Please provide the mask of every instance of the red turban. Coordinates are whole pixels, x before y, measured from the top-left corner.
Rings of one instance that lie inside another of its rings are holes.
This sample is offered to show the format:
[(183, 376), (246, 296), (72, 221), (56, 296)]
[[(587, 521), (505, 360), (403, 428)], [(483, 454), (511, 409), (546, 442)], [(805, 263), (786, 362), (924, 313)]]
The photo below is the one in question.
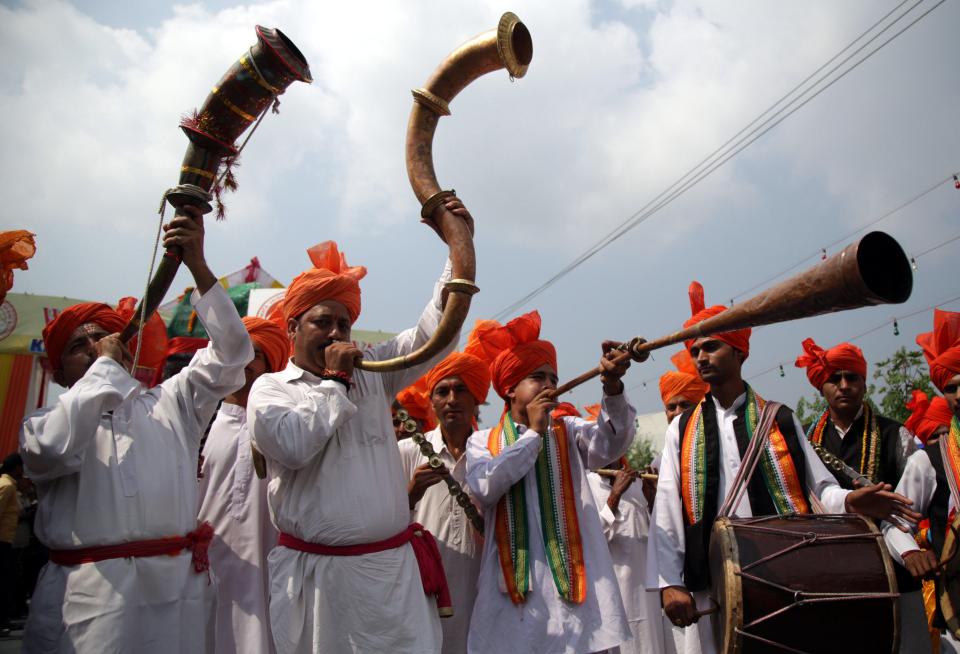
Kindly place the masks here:
[(682, 396), (694, 403), (702, 401), (710, 387), (701, 380), (694, 363), (688, 351), (683, 350), (673, 355), (671, 359), (677, 370), (668, 372), (661, 376), (659, 383), (662, 402), (665, 406), (671, 398)]
[(960, 373), (960, 313), (934, 309), (934, 331), (916, 336), (916, 341), (922, 348), (930, 369), (930, 377), (936, 387), (942, 391), (952, 377)]
[(288, 360), (289, 352), (289, 340), (287, 332), (281, 329), (273, 321), (254, 316), (246, 316), (242, 320), (255, 346), (263, 352), (270, 368), (270, 372), (279, 372), (285, 368)]
[(166, 353), (166, 357), (177, 354), (191, 354), (207, 346), (210, 339), (194, 337), (174, 337), (168, 341), (168, 345)]
[[(705, 302), (704, 289), (699, 282), (693, 281), (688, 288), (688, 292), (692, 315), (690, 319), (683, 323), (683, 327), (686, 328), (726, 311), (727, 307), (718, 304), (705, 309)], [(711, 337), (720, 340), (741, 351), (745, 356), (749, 356), (749, 341), (752, 330), (748, 328), (716, 334)], [(689, 350), (696, 339), (685, 340), (685, 346)]]
[(361, 303), (359, 282), (366, 274), (366, 267), (351, 267), (347, 265), (344, 255), (338, 251), (336, 243), (332, 241), (327, 241), (311, 248), (307, 251), (315, 267), (302, 273), (295, 278), (287, 289), (283, 302), (283, 314), (285, 320), (298, 317), (315, 305), (324, 301), (335, 301), (346, 307), (352, 323), (356, 321), (361, 309)]
[[(136, 374), (134, 375), (148, 386), (154, 386), (160, 378), (167, 353), (168, 341), (166, 326), (158, 313), (154, 313), (148, 320), (143, 330), (143, 343), (137, 365), (138, 373), (145, 369), (146, 375)], [(132, 297), (124, 297), (119, 300), (116, 311), (127, 323), (136, 311), (137, 300)], [(129, 342), (129, 350), (134, 354), (137, 349), (137, 336)]]
[(471, 337), (474, 341), (474, 347), (468, 346), (467, 351), (476, 354), (490, 363), (490, 370), (493, 386), (498, 395), (505, 399), (507, 392), (534, 370), (546, 364), (557, 370), (556, 350), (552, 343), (539, 339), (542, 318), (536, 310), (512, 320), (503, 326), (492, 320), (477, 321)]
[(10, 231), (0, 232), (0, 304), (4, 301), (6, 294), (13, 286), (13, 269), (27, 270), (28, 266), (26, 262), (37, 252), (33, 233), (25, 230)]
[(413, 384), (402, 390), (396, 397), (397, 402), (414, 418), (422, 422), (424, 426), (424, 431), (430, 431), (436, 427), (436, 420), (429, 397), (430, 393), (427, 386), (426, 376), (420, 378)]
[(946, 401), (943, 397), (937, 396), (930, 401), (924, 391), (914, 390), (910, 401), (906, 404), (906, 408), (912, 412), (911, 416), (907, 419), (904, 426), (911, 431), (925, 444), (935, 431), (942, 426), (948, 426), (953, 416)]
[(61, 357), (70, 337), (77, 328), (87, 323), (95, 323), (110, 333), (120, 332), (126, 326), (127, 321), (107, 304), (90, 302), (77, 304), (62, 310), (56, 318), (45, 327), (42, 333), (46, 352), (53, 371), (62, 369)]
[(479, 405), (485, 402), (487, 397), (490, 385), (490, 375), (489, 368), (485, 361), (472, 354), (464, 352), (454, 352), (438, 364), (425, 375), (426, 390), (429, 397), (438, 383), (445, 379), (452, 377), (459, 377), (466, 385), (469, 391)]
[(815, 389), (820, 391), (831, 375), (842, 370), (855, 372), (866, 380), (867, 368), (867, 363), (860, 348), (848, 343), (842, 343), (832, 348), (825, 350), (816, 344), (812, 338), (807, 338), (802, 343), (804, 354), (798, 357), (795, 362), (795, 366), (799, 368), (805, 368), (808, 379)]
[(558, 404), (556, 408), (551, 413), (552, 418), (557, 418), (566, 416), (573, 417), (582, 417), (581, 413), (576, 408), (574, 405), (568, 402), (563, 402)]

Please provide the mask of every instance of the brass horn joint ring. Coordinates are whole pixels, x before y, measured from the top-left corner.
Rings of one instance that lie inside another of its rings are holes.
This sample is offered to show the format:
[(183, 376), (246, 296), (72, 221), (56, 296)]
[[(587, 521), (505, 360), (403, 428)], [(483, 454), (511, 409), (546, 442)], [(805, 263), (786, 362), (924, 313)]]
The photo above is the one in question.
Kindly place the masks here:
[(423, 204), (421, 211), (421, 217), (426, 219), (430, 218), (435, 210), (449, 198), (457, 196), (455, 190), (451, 189), (452, 190), (441, 190), (429, 197)]
[(451, 115), (448, 102), (439, 96), (425, 88), (413, 89), (411, 92), (416, 102), (439, 116), (447, 116)]
[(649, 351), (640, 350), (639, 347), (643, 344), (647, 342), (647, 340), (639, 336), (633, 338), (627, 343), (626, 350), (630, 355), (633, 360), (639, 363), (645, 362), (649, 358), (650, 354)]
[(479, 288), (472, 280), (462, 279), (453, 279), (448, 281), (444, 284), (444, 288), (450, 292), (463, 293), (472, 296), (479, 292)]

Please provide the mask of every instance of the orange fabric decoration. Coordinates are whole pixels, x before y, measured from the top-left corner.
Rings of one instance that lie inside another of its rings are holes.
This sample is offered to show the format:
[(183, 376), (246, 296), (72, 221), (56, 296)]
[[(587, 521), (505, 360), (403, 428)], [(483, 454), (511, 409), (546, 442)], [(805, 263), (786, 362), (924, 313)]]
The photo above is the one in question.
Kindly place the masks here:
[(282, 330), (272, 321), (254, 316), (248, 316), (241, 319), (254, 345), (258, 347), (264, 354), (270, 368), (269, 372), (279, 372), (285, 368), (289, 358), (290, 342), (286, 330)]
[[(727, 307), (720, 305), (716, 305), (706, 308), (704, 290), (699, 282), (693, 281), (688, 288), (692, 317), (682, 324), (686, 328), (726, 311)], [(743, 352), (745, 356), (749, 356), (749, 340), (752, 332), (750, 328), (715, 334), (711, 337), (722, 341)], [(685, 340), (685, 345), (688, 351), (696, 339)]]
[(705, 396), (710, 387), (699, 376), (692, 358), (687, 350), (683, 350), (670, 357), (677, 370), (668, 372), (661, 376), (659, 383), (661, 398), (665, 406), (673, 397), (682, 396), (694, 403), (699, 403)]
[(494, 389), (500, 397), (506, 399), (507, 392), (511, 389), (532, 371), (546, 364), (557, 370), (557, 360), (555, 346), (548, 341), (540, 340), (541, 319), (537, 310), (515, 318), (502, 327), (498, 322), (491, 320), (483, 320), (476, 323), (472, 336), (474, 340), (472, 347), (469, 343), (466, 351), (475, 354), (490, 363), (490, 371)]
[(177, 354), (193, 353), (207, 346), (210, 339), (194, 337), (174, 337), (168, 341), (168, 345), (166, 353), (167, 357)]
[[(140, 355), (137, 365), (138, 369), (145, 368), (153, 371), (153, 375), (145, 385), (152, 386), (160, 379), (166, 355), (168, 340), (166, 326), (158, 313), (154, 313), (148, 320), (143, 330), (143, 344), (140, 350)], [(136, 311), (137, 299), (133, 297), (124, 297), (119, 300), (116, 310), (127, 324)], [(128, 346), (131, 353), (136, 353), (137, 347), (137, 337), (133, 336)], [(139, 374), (135, 377), (144, 381)]]
[(587, 405), (583, 407), (583, 411), (585, 414), (585, 420), (591, 421), (595, 422), (598, 421), (601, 410), (601, 404), (598, 403), (596, 404)]
[(59, 371), (62, 367), (61, 358), (65, 347), (70, 337), (77, 328), (88, 323), (97, 324), (109, 333), (118, 333), (126, 326), (127, 322), (123, 317), (107, 304), (90, 302), (73, 305), (61, 311), (55, 319), (45, 326), (43, 333), (44, 346), (52, 369)]
[(326, 241), (306, 250), (315, 267), (300, 274), (292, 281), (285, 294), (283, 305), (283, 315), (285, 320), (298, 317), (317, 304), (324, 301), (336, 301), (346, 307), (352, 323), (360, 316), (361, 302), (359, 282), (367, 273), (366, 267), (348, 267), (344, 254), (340, 253), (334, 241)]
[(551, 413), (551, 417), (555, 419), (566, 416), (573, 417), (582, 417), (581, 413), (576, 408), (573, 404), (566, 402), (561, 402)]
[(904, 426), (912, 432), (925, 444), (935, 431), (942, 426), (949, 426), (953, 415), (945, 399), (936, 395), (931, 401), (922, 390), (913, 390), (911, 400), (907, 402), (906, 406), (911, 412), (911, 416), (905, 421)]
[(430, 400), (430, 391), (425, 375), (396, 395), (396, 401), (413, 417), (423, 423), (425, 432), (434, 429), (437, 425), (435, 415)]
[(13, 287), (13, 269), (28, 270), (26, 261), (35, 255), (36, 249), (34, 234), (25, 230), (15, 230), (11, 231), (0, 232), (0, 304), (4, 301), (6, 293)]
[(916, 337), (916, 342), (922, 348), (930, 369), (930, 377), (936, 387), (942, 391), (952, 377), (960, 373), (960, 313), (934, 309), (934, 328), (932, 332), (921, 334)]
[(804, 354), (798, 357), (795, 362), (795, 366), (799, 368), (805, 368), (808, 379), (815, 389), (820, 390), (833, 373), (843, 370), (855, 372), (866, 380), (867, 370), (867, 363), (860, 348), (848, 343), (842, 343), (832, 348), (825, 350), (816, 344), (812, 338), (807, 338), (802, 343)]

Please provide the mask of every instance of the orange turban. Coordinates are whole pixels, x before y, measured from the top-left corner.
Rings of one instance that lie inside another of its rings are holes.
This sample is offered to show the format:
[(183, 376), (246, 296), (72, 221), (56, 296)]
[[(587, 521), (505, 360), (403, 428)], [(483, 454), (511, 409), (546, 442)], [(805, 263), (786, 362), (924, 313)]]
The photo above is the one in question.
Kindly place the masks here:
[(177, 354), (191, 354), (207, 346), (209, 339), (196, 337), (174, 337), (168, 341), (168, 345), (166, 353), (166, 357)]
[[(153, 372), (143, 378), (138, 374), (134, 375), (148, 386), (156, 385), (161, 376), (162, 370), (166, 356), (168, 341), (166, 326), (158, 313), (154, 313), (148, 320), (143, 330), (143, 345), (140, 349), (140, 355), (137, 366), (139, 374), (143, 368)], [(120, 299), (116, 308), (117, 313), (127, 322), (135, 314), (137, 301), (134, 297), (125, 297)], [(136, 335), (129, 343), (130, 353), (135, 353), (137, 349), (137, 340)]]
[(848, 343), (842, 343), (832, 348), (825, 350), (816, 344), (812, 338), (807, 338), (802, 343), (804, 354), (798, 357), (795, 362), (795, 366), (799, 368), (806, 368), (806, 372), (809, 382), (819, 391), (833, 373), (844, 370), (855, 372), (866, 380), (867, 368), (867, 363), (860, 348)]
[(566, 416), (573, 417), (582, 417), (581, 413), (576, 408), (574, 405), (568, 402), (563, 402), (558, 404), (556, 408), (551, 413), (552, 418), (557, 418)]
[(462, 352), (454, 352), (438, 364), (425, 375), (426, 391), (429, 398), (437, 384), (445, 379), (456, 376), (463, 380), (478, 405), (486, 401), (490, 385), (490, 371), (486, 362), (473, 354)]
[(26, 261), (32, 257), (36, 251), (34, 236), (31, 232), (24, 230), (14, 230), (12, 231), (0, 232), (0, 304), (4, 301), (6, 293), (13, 287), (13, 269), (28, 270)]
[(289, 352), (289, 340), (287, 332), (281, 329), (272, 321), (254, 316), (246, 316), (242, 320), (254, 345), (263, 352), (270, 368), (270, 372), (279, 372), (285, 368), (288, 360)]
[[(727, 307), (718, 304), (705, 309), (705, 298), (703, 286), (698, 281), (693, 281), (688, 288), (688, 294), (690, 302), (692, 317), (682, 324), (686, 328), (726, 311)], [(745, 356), (749, 356), (749, 341), (752, 331), (749, 327), (744, 329), (716, 334), (711, 337), (720, 340), (741, 351)], [(685, 340), (685, 345), (688, 351), (696, 339)]]
[(420, 378), (413, 384), (402, 390), (396, 397), (397, 402), (414, 418), (422, 422), (424, 426), (424, 431), (430, 431), (436, 427), (436, 420), (429, 397), (430, 393), (427, 386), (426, 376)]
[(77, 328), (87, 323), (95, 323), (110, 333), (120, 332), (126, 326), (127, 321), (107, 304), (90, 302), (73, 305), (61, 311), (57, 317), (44, 328), (43, 333), (44, 346), (53, 371), (62, 369), (61, 357), (70, 337)]
[(668, 372), (661, 376), (659, 384), (662, 401), (665, 406), (671, 398), (682, 396), (693, 402), (701, 402), (710, 387), (700, 378), (688, 350), (683, 350), (673, 355), (671, 359), (677, 370)]
[(326, 241), (311, 248), (307, 251), (315, 267), (300, 274), (292, 281), (285, 294), (283, 302), (283, 315), (285, 320), (298, 317), (310, 308), (323, 301), (335, 301), (346, 307), (352, 323), (356, 321), (361, 309), (361, 303), (359, 282), (366, 274), (366, 267), (351, 267), (347, 265), (344, 255), (338, 251), (336, 243), (332, 241)]
[(960, 373), (960, 313), (934, 309), (934, 331), (917, 335), (916, 342), (922, 348), (930, 369), (930, 377), (936, 387), (942, 391), (952, 377)]
[(922, 390), (914, 390), (910, 401), (905, 405), (912, 413), (903, 426), (911, 431), (925, 444), (938, 428), (949, 425), (953, 416), (946, 401), (943, 397), (937, 396), (930, 400)]
[(477, 321), (471, 337), (474, 341), (473, 347), (468, 346), (466, 350), (489, 362), (492, 381), (495, 390), (499, 396), (505, 399), (507, 392), (534, 370), (546, 364), (557, 370), (556, 350), (552, 343), (539, 339), (541, 320), (538, 311), (533, 311), (512, 320), (503, 326), (492, 320)]

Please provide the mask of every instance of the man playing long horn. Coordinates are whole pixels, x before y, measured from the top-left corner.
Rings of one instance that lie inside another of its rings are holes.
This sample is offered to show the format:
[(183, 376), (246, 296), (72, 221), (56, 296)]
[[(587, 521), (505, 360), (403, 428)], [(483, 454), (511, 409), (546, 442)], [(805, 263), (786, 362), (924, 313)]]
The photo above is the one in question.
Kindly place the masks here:
[(269, 577), (267, 571), (267, 555), (277, 541), (278, 533), (270, 521), (267, 504), (267, 481), (255, 478), (247, 421), (246, 406), (251, 385), (264, 373), (281, 371), (286, 365), (289, 354), (289, 340), (286, 332), (274, 323), (255, 316), (248, 316), (242, 319), (252, 341), (255, 356), (245, 369), (245, 385), (225, 398), (211, 426), (203, 448), (201, 460), (199, 520), (211, 523), (215, 531), (209, 552), (210, 564), (219, 581), (216, 620), (216, 652), (223, 654), (270, 654), (275, 651), (269, 623)]
[(190, 301), (212, 340), (181, 372), (150, 390), (144, 390), (127, 371), (133, 359), (118, 335), (127, 322), (106, 304), (86, 303), (67, 308), (44, 329), (44, 343), (56, 382), (70, 389), (52, 406), (30, 416), (24, 421), (19, 441), (27, 473), (36, 485), (40, 500), (35, 523), (38, 537), (52, 551), (34, 592), (22, 651), (76, 653), (135, 652), (139, 654), (212, 651), (214, 592), (208, 573), (206, 549), (213, 532), (209, 525), (197, 526), (197, 464), (200, 439), (221, 399), (244, 385), (244, 368), (254, 356), (250, 340), (233, 303), (209, 269), (204, 256), (202, 215), (188, 206), (190, 216), (178, 216), (170, 222), (164, 236), (164, 247), (180, 246), (197, 286)]
[(611, 560), (585, 470), (600, 467), (623, 455), (633, 440), (635, 412), (625, 397), (621, 378), (630, 363), (613, 364), (612, 342), (603, 343), (602, 370), (603, 408), (595, 424), (567, 417), (551, 421), (557, 378), (557, 360), (554, 345), (539, 338), (541, 317), (534, 311), (501, 326), (489, 320), (475, 331), (490, 366), (493, 387), (506, 404), (497, 427), (473, 434), (467, 447), (467, 481), (473, 494), (485, 508), (486, 533), (477, 596), (470, 628), (467, 650), (473, 653), (528, 652), (594, 652), (613, 648), (631, 637)]
[[(749, 353), (750, 328), (690, 340), (685, 343), (696, 364), (699, 375), (711, 388), (704, 400), (672, 421), (666, 432), (654, 513), (653, 537), (648, 555), (648, 588), (660, 588), (663, 610), (676, 627), (698, 624), (700, 652), (715, 652), (718, 648), (711, 617), (698, 619), (697, 610), (708, 609), (711, 577), (706, 551), (718, 508), (728, 494), (765, 402), (742, 378), (741, 368)], [(803, 436), (803, 429), (789, 408), (781, 406), (772, 425), (767, 446), (778, 469), (756, 472), (734, 513), (738, 517), (811, 512), (810, 494), (816, 495), (829, 513), (855, 512), (881, 519), (896, 516), (915, 521), (918, 515), (906, 508), (910, 500), (891, 492), (891, 486), (881, 483), (851, 491), (841, 488)], [(688, 327), (727, 309), (721, 305), (705, 308), (702, 285), (694, 281), (689, 290), (693, 316), (683, 326)]]
[(477, 589), (483, 534), (476, 531), (463, 507), (459, 506), (443, 480), (449, 474), (464, 487), (466, 483), (466, 442), (475, 430), (475, 411), (486, 399), (490, 384), (490, 374), (486, 361), (471, 353), (475, 344), (470, 342), (463, 352), (455, 352), (447, 357), (424, 376), (422, 386), (438, 426), (426, 433), (425, 437), (441, 460), (443, 468), (432, 468), (418, 445), (408, 438), (399, 442), (400, 455), (407, 478), (409, 502), (415, 520), (436, 536), (449, 586), (455, 614), (442, 622), (444, 654), (461, 654), (467, 652), (467, 637)]
[[(878, 414), (865, 399), (867, 382), (867, 362), (860, 348), (848, 343), (841, 343), (825, 351), (810, 337), (802, 342), (803, 354), (796, 359), (796, 367), (805, 368), (809, 382), (824, 397), (828, 407), (813, 423), (805, 426), (807, 438), (818, 448), (837, 457), (872, 483), (882, 482), (897, 487), (907, 459), (916, 449), (914, 434), (897, 421)], [(926, 620), (919, 584), (902, 566), (896, 564), (897, 584), (900, 594), (901, 620), (905, 634), (922, 632)], [(859, 485), (841, 472), (830, 470), (842, 488), (852, 489)], [(907, 647), (911, 640), (905, 637), (901, 642)]]
[[(431, 574), (443, 578), (438, 555), (430, 560), (420, 555), (433, 544), (430, 535), (411, 524), (404, 477), (389, 411), (393, 397), (454, 348), (453, 341), (427, 363), (397, 372), (374, 374), (354, 368), (355, 359), (380, 360), (410, 353), (427, 341), (440, 322), (443, 284), (451, 278), (449, 262), (416, 326), (362, 352), (350, 342), (351, 329), (361, 310), (359, 281), (367, 270), (350, 266), (330, 241), (312, 255), (316, 267), (296, 277), (286, 291), (282, 306), (294, 352), (285, 370), (264, 375), (254, 383), (247, 406), (249, 428), (256, 447), (265, 456), (269, 481), (268, 501), (273, 522), (281, 533), (279, 544), (269, 555), (271, 583), (270, 617), (278, 653), (371, 651), (436, 652), (442, 646), (437, 604), (425, 594), (418, 562), (428, 580)], [(469, 213), (457, 199), (448, 202), (446, 208), (472, 225)]]

